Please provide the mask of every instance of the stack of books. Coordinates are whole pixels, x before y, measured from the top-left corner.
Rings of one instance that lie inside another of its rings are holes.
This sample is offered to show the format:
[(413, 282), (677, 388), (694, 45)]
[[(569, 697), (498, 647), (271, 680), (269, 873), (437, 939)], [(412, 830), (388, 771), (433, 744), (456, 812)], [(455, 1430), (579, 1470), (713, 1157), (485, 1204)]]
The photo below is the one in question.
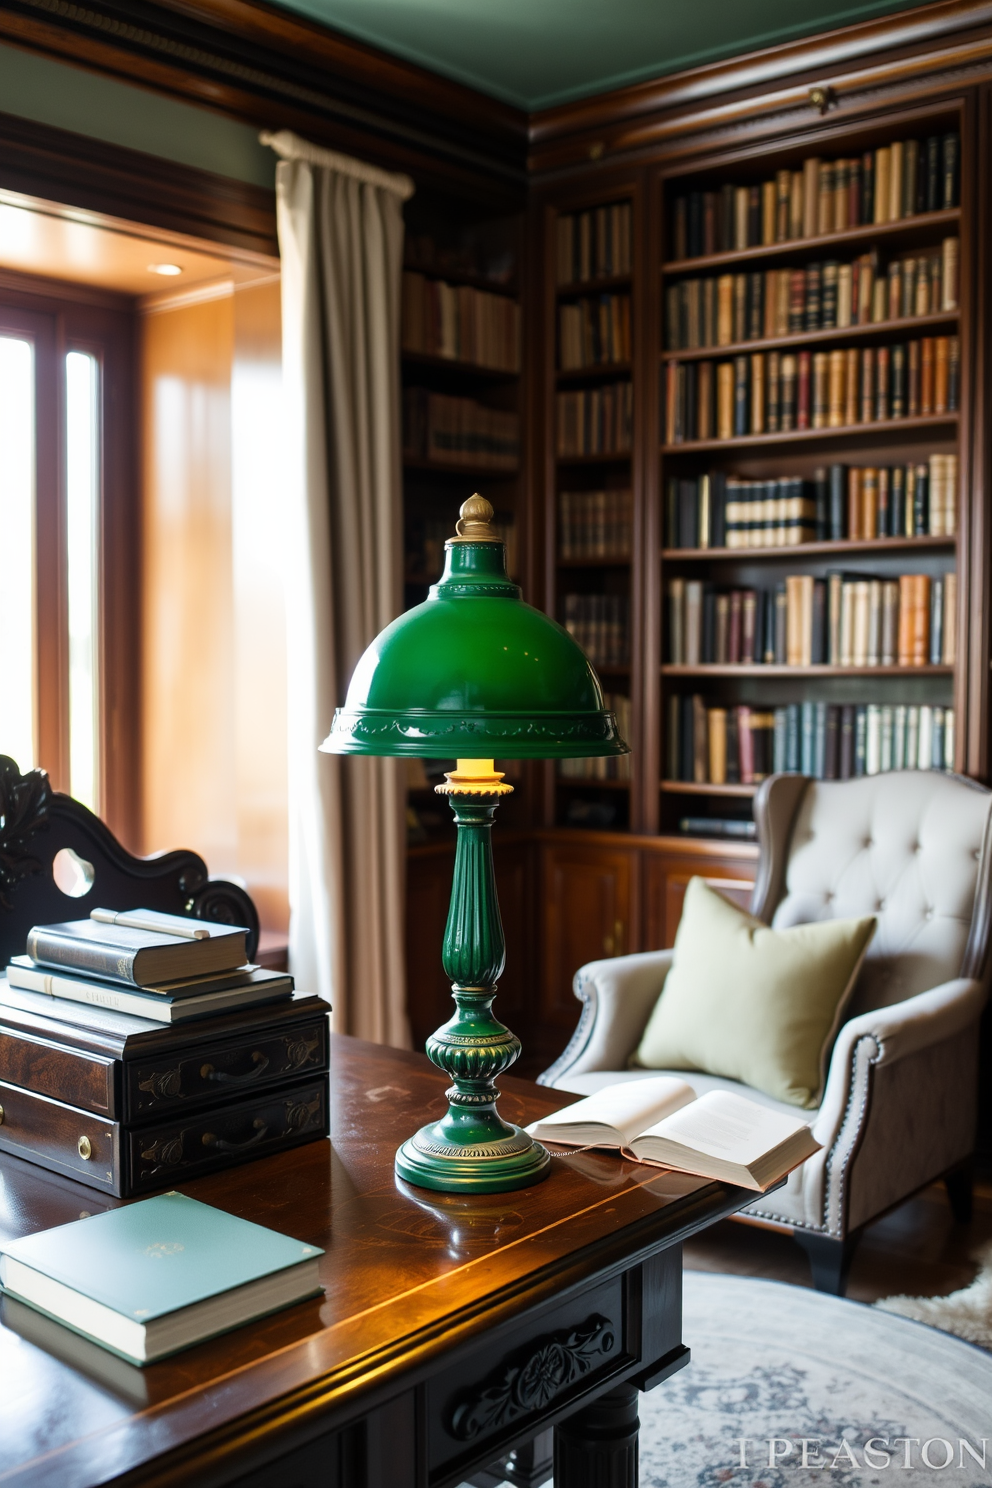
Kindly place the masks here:
[(883, 579), (866, 574), (829, 571), (823, 579), (809, 574), (789, 575), (773, 588), (719, 590), (700, 581), (675, 578), (668, 582), (668, 662), (681, 666), (720, 665), (827, 665), (839, 667), (955, 665), (956, 655), (957, 581), (955, 572), (932, 576), (921, 572)]
[(147, 910), (118, 912), (96, 908), (88, 919), (34, 927), (27, 938), (27, 954), (12, 957), (0, 986), (0, 1095), (4, 1111), (0, 1148), (119, 1196), (146, 1191), (173, 1180), (322, 1136), (327, 1132), (328, 1066), (327, 1007), (320, 999), (294, 993), (292, 977), (247, 963), (245, 930)]
[(878, 347), (850, 347), (818, 352), (751, 352), (720, 363), (668, 361), (666, 369), (665, 400), (665, 437), (668, 444), (799, 431), (834, 429), (958, 412), (960, 393), (960, 342), (958, 336), (938, 336)]
[(959, 205), (960, 136), (955, 132), (918, 139), (899, 140), (856, 157), (827, 161), (815, 156), (804, 159), (801, 170), (780, 169), (774, 178), (747, 186), (728, 183), (713, 191), (694, 191), (674, 199), (670, 254), (677, 260), (826, 235), (855, 227), (893, 222), (928, 212), (952, 209)]
[(755, 785), (772, 773), (800, 773), (817, 779), (842, 780), (897, 770), (954, 770), (955, 716), (953, 708), (933, 705), (832, 704), (810, 701), (777, 706), (709, 705), (700, 695), (669, 697), (666, 766), (668, 780), (715, 785), (734, 784)]
[(954, 312), (958, 309), (960, 244), (957, 236), (945, 238), (939, 249), (920, 250), (892, 259), (883, 272), (875, 249), (847, 263), (832, 259), (808, 264), (805, 268), (760, 270), (680, 280), (667, 289), (665, 304), (665, 346), (670, 352), (729, 346), (752, 340), (772, 339), (812, 331), (837, 329)]
[(665, 508), (665, 548), (694, 549), (787, 547), (810, 541), (835, 541), (917, 536), (954, 537), (957, 529), (958, 455), (933, 453), (928, 461), (891, 466), (849, 466), (838, 462), (815, 469), (812, 481), (796, 475), (764, 479), (746, 478), (716, 470), (696, 477), (667, 479)]

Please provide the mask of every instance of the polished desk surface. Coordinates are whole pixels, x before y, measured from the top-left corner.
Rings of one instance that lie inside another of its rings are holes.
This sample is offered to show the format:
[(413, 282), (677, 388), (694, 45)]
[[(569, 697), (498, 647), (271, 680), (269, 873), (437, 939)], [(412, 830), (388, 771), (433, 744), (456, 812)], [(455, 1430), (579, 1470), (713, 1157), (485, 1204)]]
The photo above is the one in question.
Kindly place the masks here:
[[(388, 1386), (415, 1362), (422, 1367), (461, 1339), (478, 1334), (533, 1300), (593, 1273), (635, 1245), (665, 1235), (673, 1242), (739, 1206), (741, 1191), (591, 1153), (553, 1159), (553, 1172), (542, 1184), (513, 1194), (462, 1198), (406, 1188), (393, 1175), (394, 1148), (434, 1111), (442, 1111), (444, 1080), (422, 1057), (337, 1036), (332, 1051), (332, 1138), (182, 1185), (183, 1193), (325, 1249), (320, 1275), (326, 1294), (140, 1370), (5, 1298), (0, 1331), (0, 1483), (21, 1488), (90, 1488), (125, 1475), (162, 1484), (188, 1482), (191, 1465), (240, 1459), (249, 1427), (264, 1436), (315, 1411), (332, 1421), (336, 1408)], [(11, 1157), (0, 1160), (0, 1237), (12, 1238), (120, 1204)], [(503, 1116), (523, 1124), (563, 1104), (563, 1095), (512, 1078), (501, 1080)]]

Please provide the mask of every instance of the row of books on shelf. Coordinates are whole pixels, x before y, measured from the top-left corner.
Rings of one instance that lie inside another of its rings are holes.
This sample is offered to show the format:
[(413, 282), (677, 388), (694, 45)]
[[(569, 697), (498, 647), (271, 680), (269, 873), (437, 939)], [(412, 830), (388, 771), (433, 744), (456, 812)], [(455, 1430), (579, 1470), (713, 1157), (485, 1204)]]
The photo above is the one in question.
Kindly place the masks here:
[[(450, 517), (438, 518), (423, 518), (411, 524), (407, 529), (404, 565), (406, 582), (419, 584), (436, 582), (444, 569), (445, 543), (452, 537)], [(498, 513), (492, 525), (506, 546), (507, 571), (511, 577), (516, 577), (519, 571), (518, 564), (517, 530), (515, 519)]]
[(881, 274), (876, 249), (846, 264), (833, 260), (808, 264), (805, 268), (784, 268), (681, 280), (665, 290), (665, 349), (672, 351), (705, 348), (822, 330), (839, 329), (957, 311), (959, 293), (959, 238), (947, 237), (940, 248), (904, 255), (890, 261), (886, 274)]
[(403, 453), (406, 458), (425, 459), (442, 464), (471, 464), (484, 469), (512, 471), (518, 467), (520, 452), (519, 416), (516, 412), (490, 408), (474, 400), (434, 393), (420, 387), (409, 387), (403, 392)]
[(693, 190), (673, 202), (671, 252), (676, 260), (825, 235), (855, 227), (893, 222), (924, 213), (958, 206), (960, 139), (956, 132), (894, 142), (854, 156), (830, 161), (808, 156), (800, 170), (779, 169), (774, 177), (758, 184), (740, 185), (725, 183), (716, 190)]
[(579, 370), (587, 367), (628, 362), (631, 356), (631, 303), (629, 294), (603, 294), (595, 298), (585, 298), (559, 307), (559, 368), (564, 371)]
[(955, 665), (957, 586), (956, 573), (933, 576), (918, 573), (881, 578), (835, 571), (821, 579), (808, 574), (790, 575), (772, 588), (719, 590), (702, 581), (673, 579), (667, 585), (667, 658), (672, 665), (825, 665), (843, 667)]
[(557, 281), (559, 285), (583, 282), (631, 273), (632, 259), (632, 213), (630, 202), (623, 202), (558, 217), (556, 232), (556, 257)]
[(512, 372), (519, 372), (521, 333), (520, 306), (514, 299), (468, 286), (454, 286), (413, 271), (404, 271), (402, 287), (401, 345), (404, 351), (466, 362), (491, 369)]
[(666, 444), (816, 429), (835, 429), (958, 411), (960, 390), (960, 344), (958, 336), (940, 336), (880, 347), (851, 347), (819, 352), (751, 352), (720, 363), (669, 361), (666, 368), (664, 422)]
[(757, 784), (772, 773), (799, 773), (821, 780), (847, 779), (897, 770), (953, 770), (955, 754), (955, 709), (929, 704), (833, 704), (815, 700), (773, 707), (737, 706), (709, 706), (700, 694), (668, 698), (667, 779), (703, 785)]
[(563, 624), (585, 653), (594, 666), (625, 666), (629, 660), (629, 604), (625, 596), (598, 594), (573, 594), (563, 596)]
[[(629, 780), (631, 776), (631, 755), (615, 757), (598, 757), (586, 759), (563, 759), (558, 762), (558, 773), (560, 778), (573, 781)], [(604, 706), (615, 714), (621, 737), (629, 740), (631, 736), (631, 711), (630, 698), (624, 694), (606, 693), (604, 697)]]
[(627, 381), (594, 388), (563, 391), (556, 394), (557, 453), (559, 457), (627, 453), (631, 450), (633, 419), (633, 391), (631, 382)]
[(667, 549), (737, 549), (793, 546), (807, 542), (913, 537), (954, 537), (957, 523), (958, 456), (933, 454), (928, 461), (894, 466), (855, 466), (837, 462), (815, 469), (812, 481), (800, 477), (744, 478), (717, 470), (693, 478), (668, 477), (665, 488), (664, 544)]
[(628, 489), (608, 489), (595, 491), (568, 491), (560, 493), (558, 499), (559, 530), (558, 550), (560, 559), (629, 559), (632, 545), (632, 492)]

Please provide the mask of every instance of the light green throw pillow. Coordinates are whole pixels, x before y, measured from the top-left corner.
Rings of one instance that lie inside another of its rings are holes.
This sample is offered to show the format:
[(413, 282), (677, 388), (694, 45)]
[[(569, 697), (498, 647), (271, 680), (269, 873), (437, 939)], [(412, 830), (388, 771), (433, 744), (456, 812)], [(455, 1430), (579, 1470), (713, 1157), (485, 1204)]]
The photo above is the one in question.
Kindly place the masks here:
[(826, 1061), (876, 924), (875, 917), (815, 922), (780, 930), (772, 930), (722, 897), (698, 877), (690, 880), (675, 942), (673, 963), (631, 1064), (645, 1068), (697, 1070), (737, 1080), (784, 1102), (811, 1108), (819, 1105), (826, 1076)]

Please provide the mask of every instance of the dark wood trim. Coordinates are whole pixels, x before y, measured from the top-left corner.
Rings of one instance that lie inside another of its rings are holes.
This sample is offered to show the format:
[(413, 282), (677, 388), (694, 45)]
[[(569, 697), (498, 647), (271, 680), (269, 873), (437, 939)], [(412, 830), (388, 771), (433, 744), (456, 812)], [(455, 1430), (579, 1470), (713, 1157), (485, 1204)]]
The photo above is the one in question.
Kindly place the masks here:
[(951, 89), (976, 84), (992, 74), (992, 7), (987, 0), (940, 0), (902, 15), (879, 18), (564, 105), (531, 115), (529, 166), (535, 176), (580, 169), (587, 172), (645, 152), (680, 154), (735, 143), (745, 126), (750, 134), (775, 134), (778, 147), (790, 128), (806, 132), (822, 121), (809, 96), (813, 85), (828, 89), (830, 121), (838, 117), (848, 123), (860, 112), (882, 113), (894, 102), (925, 101)]
[(274, 191), (269, 190), (9, 114), (0, 114), (0, 190), (22, 196), (50, 211), (52, 202), (83, 212), (150, 226), (174, 235), (186, 235), (266, 258), (278, 258)]
[(417, 180), (490, 204), (496, 195), (519, 204), (525, 180), (526, 114), (490, 97), (351, 40), (319, 24), (250, 0), (168, 0), (154, 5), (135, 0), (96, 0), (84, 6), (66, 6), (59, 0), (17, 0), (0, 8), (0, 38), (204, 106), (261, 128), (294, 128), (316, 142), (359, 154), (389, 168), (409, 171)]

